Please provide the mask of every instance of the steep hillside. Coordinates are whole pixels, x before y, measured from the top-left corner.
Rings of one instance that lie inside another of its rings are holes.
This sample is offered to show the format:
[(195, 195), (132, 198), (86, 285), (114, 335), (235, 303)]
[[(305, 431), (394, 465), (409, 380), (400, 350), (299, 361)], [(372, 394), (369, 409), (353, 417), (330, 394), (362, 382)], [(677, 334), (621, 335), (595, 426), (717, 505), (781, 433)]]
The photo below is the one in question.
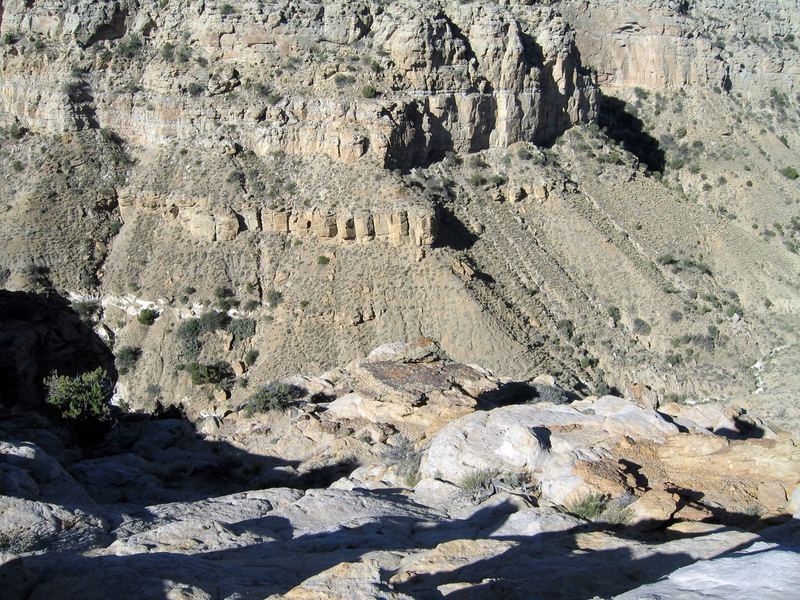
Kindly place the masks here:
[[(135, 408), (182, 402), (192, 412), (235, 409), (264, 380), (332, 368), (386, 341), (435, 337), (451, 356), (521, 378), (547, 373), (582, 394), (617, 389), (649, 405), (668, 399), (720, 398), (763, 409), (778, 423), (791, 426), (798, 412), (777, 399), (793, 384), (786, 368), (752, 369), (775, 350), (797, 343), (800, 201), (796, 24), (796, 3), (671, 2), (433, 3), (204, 2), (127, 0), (73, 3), (5, 0), (0, 7), (0, 113), (3, 129), (0, 222), (0, 271), (4, 288), (68, 296), (119, 356), (118, 398)], [(197, 375), (214, 363), (215, 377)]]

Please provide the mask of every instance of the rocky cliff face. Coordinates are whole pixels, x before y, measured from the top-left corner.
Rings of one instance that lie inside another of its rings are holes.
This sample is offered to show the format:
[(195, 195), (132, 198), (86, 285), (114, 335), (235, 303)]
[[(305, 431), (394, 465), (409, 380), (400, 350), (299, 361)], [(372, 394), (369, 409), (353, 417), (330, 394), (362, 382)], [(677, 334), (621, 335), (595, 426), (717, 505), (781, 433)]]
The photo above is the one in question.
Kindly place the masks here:
[(791, 596), (799, 564), (800, 473), (794, 439), (769, 429), (753, 417), (713, 403), (671, 406), (659, 412), (615, 396), (593, 397), (570, 402), (565, 393), (540, 381), (529, 385), (497, 377), (479, 366), (454, 363), (430, 340), (386, 345), (330, 374), (287, 380), (300, 391), (284, 411), (207, 413), (196, 429), (184, 419), (127, 415), (97, 457), (85, 458), (63, 447), (64, 431), (35, 415), (0, 420), (0, 447), (0, 571), (8, 600), (91, 598), (200, 599), (268, 598), (275, 600), (366, 598), (404, 600), (448, 595), (463, 598), (530, 600), (532, 589), (556, 599), (593, 598), (730, 598), (733, 593), (777, 600)]
[[(778, 2), (744, 6), (723, 2), (516, 2), (206, 3), (120, 0), (111, 2), (4, 1), (0, 26), (0, 119), (3, 123), (0, 158), (0, 278), (5, 288), (71, 297), (109, 345), (141, 350), (139, 362), (119, 380), (118, 395), (134, 407), (153, 408), (158, 400), (208, 410), (238, 406), (264, 381), (349, 361), (386, 340), (434, 336), (458, 359), (481, 358), (489, 367), (525, 378), (546, 371), (581, 394), (614, 390), (652, 404), (678, 398), (733, 398), (744, 407), (769, 404), (772, 416), (789, 424), (798, 414), (777, 400), (792, 383), (765, 366), (766, 395), (758, 393), (753, 364), (784, 364), (775, 352), (796, 342), (798, 243), (797, 185), (792, 169), (800, 165), (796, 79), (798, 60), (790, 7)], [(192, 382), (193, 363), (239, 369), (223, 390)], [(219, 326), (186, 340), (184, 324), (217, 319)], [(157, 311), (152, 326), (136, 320), (144, 308)]]
[[(463, 152), (505, 146), (518, 141), (549, 142), (574, 123), (592, 121), (597, 113), (597, 87), (581, 65), (568, 25), (549, 8), (529, 7), (518, 11), (494, 5), (450, 5), (446, 10), (422, 9), (415, 3), (275, 3), (245, 4), (227, 9), (180, 3), (132, 2), (85, 3), (74, 5), (5, 3), (1, 33), (26, 38), (7, 59), (0, 111), (34, 129), (69, 130), (76, 126), (109, 127), (128, 140), (149, 144), (202, 137), (221, 126), (236, 128), (239, 142), (261, 155), (278, 150), (303, 155), (322, 153), (349, 163), (364, 158), (390, 167), (417, 165), (449, 151)], [(71, 76), (82, 89), (70, 93), (62, 88)], [(108, 53), (120, 38), (126, 45), (123, 53)], [(86, 70), (69, 74), (76, 62)]]
[(654, 89), (678, 89), (684, 86), (718, 86), (723, 89), (742, 91), (762, 98), (773, 88), (790, 90), (797, 86), (799, 72), (796, 64), (795, 23), (796, 4), (777, 0), (745, 5), (730, 1), (698, 2), (653, 0), (633, 3), (613, 2), (557, 2), (556, 6), (577, 31), (576, 43), (584, 62), (596, 68), (599, 84), (606, 90), (638, 86)]

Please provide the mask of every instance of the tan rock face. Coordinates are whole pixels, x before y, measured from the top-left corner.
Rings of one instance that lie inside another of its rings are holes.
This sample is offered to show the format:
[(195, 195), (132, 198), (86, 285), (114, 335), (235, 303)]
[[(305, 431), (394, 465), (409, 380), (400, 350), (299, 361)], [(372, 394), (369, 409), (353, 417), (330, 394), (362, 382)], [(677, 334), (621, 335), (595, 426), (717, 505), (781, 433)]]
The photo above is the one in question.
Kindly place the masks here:
[[(467, 151), (506, 146), (517, 141), (547, 142), (576, 122), (585, 122), (596, 117), (597, 90), (591, 78), (582, 70), (568, 26), (548, 8), (451, 5), (437, 11), (415, 2), (340, 4), (320, 10), (319, 4), (301, 2), (288, 9), (283, 3), (237, 7), (235, 14), (222, 15), (218, 10), (183, 11), (151, 0), (134, 5), (126, 2), (81, 5), (70, 10), (56, 5), (13, 3), (6, 5), (1, 32), (21, 32), (65, 47), (98, 48), (108, 41), (136, 35), (143, 46), (134, 51), (154, 55), (142, 68), (139, 102), (120, 95), (115, 77), (93, 80), (91, 108), (97, 119), (130, 140), (147, 144), (191, 138), (214, 127), (220, 111), (236, 122), (241, 142), (261, 156), (277, 150), (304, 155), (324, 154), (345, 164), (367, 159), (389, 167), (413, 165), (448, 150)], [(62, 93), (63, 64), (33, 66), (35, 76), (8, 77), (0, 87), (0, 108), (38, 129), (69, 130), (85, 118), (73, 110), (75, 103)], [(275, 97), (222, 106), (232, 92), (240, 91), (263, 77), (263, 64), (283, 72), (281, 56), (293, 57), (292, 76), (284, 77)], [(325, 58), (325, 52), (367, 42), (379, 50), (370, 76), (349, 77), (342, 64)], [(206, 57), (205, 66), (167, 60), (157, 53), (168, 41), (175, 49), (174, 29), (179, 26), (190, 35), (185, 44), (194, 56)], [(307, 67), (302, 58), (314, 51), (325, 68)], [(229, 154), (236, 144), (219, 139), (218, 148)], [(359, 94), (364, 83), (380, 91), (374, 94)]]
[(636, 525), (642, 529), (656, 528), (679, 514), (682, 519), (702, 519), (718, 510), (734, 514), (782, 510), (800, 478), (800, 469), (794, 459), (797, 447), (790, 438), (731, 440), (707, 433), (681, 433), (656, 412), (640, 408), (631, 401), (607, 396), (593, 401), (585, 400), (570, 406), (555, 406), (545, 403), (529, 406), (511, 406), (485, 413), (474, 413), (448, 425), (432, 441), (421, 462), (420, 471), (424, 479), (433, 477), (456, 483), (477, 470), (491, 470), (529, 473), (541, 483), (542, 496), (558, 504), (591, 493), (617, 497), (627, 492), (640, 497), (631, 505)]

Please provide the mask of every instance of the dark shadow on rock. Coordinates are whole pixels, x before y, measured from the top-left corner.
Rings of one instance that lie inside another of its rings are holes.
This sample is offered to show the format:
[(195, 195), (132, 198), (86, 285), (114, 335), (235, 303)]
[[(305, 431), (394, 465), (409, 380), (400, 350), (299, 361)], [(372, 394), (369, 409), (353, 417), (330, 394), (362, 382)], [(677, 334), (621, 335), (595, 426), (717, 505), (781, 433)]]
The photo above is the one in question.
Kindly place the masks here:
[(0, 387), (0, 402), (7, 408), (19, 407), (25, 409), (44, 405), (45, 392), (43, 381), (53, 370), (70, 377), (102, 367), (115, 382), (117, 374), (112, 353), (91, 327), (84, 322), (66, 299), (54, 294), (41, 294), (0, 290), (0, 379), (4, 383)]
[[(640, 558), (626, 545), (589, 550), (574, 536), (610, 528), (590, 523), (564, 532), (544, 532), (528, 536), (496, 534), (518, 508), (507, 501), (483, 507), (470, 517), (462, 520), (434, 520), (403, 516), (369, 517), (361, 522), (344, 513), (330, 530), (298, 535), (289, 519), (279, 514), (220, 525), (221, 533), (237, 536), (251, 534), (267, 539), (263, 542), (228, 549), (190, 554), (161, 552), (89, 557), (66, 553), (25, 557), (29, 568), (45, 583), (37, 593), (54, 590), (63, 577), (87, 578), (105, 574), (126, 574), (143, 582), (168, 580), (207, 591), (217, 597), (263, 598), (273, 594), (282, 594), (340, 563), (357, 563), (375, 551), (423, 552), (460, 539), (468, 546), (474, 540), (487, 540), (474, 551), (485, 551), (488, 557), (460, 566), (426, 572), (425, 567), (392, 585), (388, 583), (394, 572), (382, 572), (380, 582), (373, 582), (382, 592), (399, 591), (419, 600), (442, 598), (441, 585), (466, 583), (475, 586), (451, 593), (448, 597), (489, 600), (529, 600), (533, 599), (578, 600), (613, 596), (656, 581), (678, 569), (697, 561), (687, 552), (659, 552), (655, 541), (653, 553)], [(123, 598), (125, 590), (118, 591), (110, 577), (96, 577), (98, 585), (107, 589), (93, 590), (89, 598)], [(135, 597), (145, 600), (166, 600), (165, 589), (148, 586)], [(404, 498), (397, 497), (398, 506), (425, 509)], [(750, 540), (728, 551), (742, 550), (754, 542)], [(613, 531), (624, 539), (624, 530)], [(641, 536), (630, 538), (642, 543)]]
[(601, 99), (599, 117), (599, 125), (604, 128), (608, 136), (620, 143), (625, 150), (633, 154), (651, 171), (663, 172), (666, 163), (665, 152), (660, 148), (658, 140), (646, 132), (642, 120), (629, 112), (627, 104), (623, 101), (612, 96), (602, 95)]
[(496, 389), (481, 393), (478, 397), (479, 404), (488, 408), (520, 404), (535, 404), (541, 402), (550, 402), (554, 404), (568, 404), (574, 400), (580, 399), (578, 395), (558, 388), (538, 383), (524, 382), (508, 382)]
[(478, 235), (468, 229), (466, 225), (457, 217), (449, 206), (445, 205), (441, 205), (438, 209), (440, 221), (439, 232), (435, 243), (435, 247), (447, 247), (452, 249), (461, 251), (470, 249), (478, 239)]

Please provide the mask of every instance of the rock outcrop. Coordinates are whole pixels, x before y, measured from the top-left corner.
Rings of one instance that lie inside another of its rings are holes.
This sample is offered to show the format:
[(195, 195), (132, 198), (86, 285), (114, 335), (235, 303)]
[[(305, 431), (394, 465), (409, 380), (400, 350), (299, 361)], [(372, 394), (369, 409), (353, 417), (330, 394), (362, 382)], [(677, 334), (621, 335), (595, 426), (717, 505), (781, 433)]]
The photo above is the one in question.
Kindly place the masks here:
[[(392, 167), (419, 164), (446, 151), (469, 151), (506, 146), (518, 141), (549, 142), (574, 123), (591, 121), (597, 114), (597, 88), (575, 52), (569, 25), (546, 6), (450, 5), (436, 10), (405, 2), (384, 5), (373, 3), (286, 3), (184, 9), (155, 2), (105, 2), (74, 7), (6, 2), (0, 32), (39, 41), (38, 52), (53, 44), (69, 52), (88, 51), (95, 53), (95, 66), (102, 68), (83, 83), (92, 94), (66, 96), (61, 87), (65, 67), (36, 60), (25, 80), (11, 76), (0, 91), (0, 113), (19, 118), (28, 128), (68, 130), (77, 124), (109, 127), (127, 139), (152, 145), (173, 138), (192, 139), (212, 127), (222, 112), (230, 126), (239, 128), (239, 142), (262, 156), (275, 151), (307, 155), (322, 153), (347, 163), (367, 159)], [(137, 81), (122, 82), (117, 69), (125, 59), (141, 60), (140, 55), (150, 60), (139, 69)], [(365, 72), (342, 65), (341, 51), (349, 48), (371, 68)], [(20, 44), (17, 55), (9, 56), (8, 66), (37, 54), (35, 47)], [(229, 98), (254, 87), (265, 94), (227, 106)], [(125, 50), (116, 56), (105, 55), (114, 40), (122, 40)], [(173, 29), (179, 21), (187, 36), (176, 44)], [(264, 70), (271, 74), (269, 87), (263, 79)], [(125, 84), (131, 91), (119, 94)]]
[(1, 443), (0, 462), (6, 482), (28, 481), (30, 485), (5, 485), (0, 496), (0, 546), (0, 576), (10, 597), (24, 599), (208, 598), (339, 599), (358, 597), (399, 600), (440, 595), (469, 598), (530, 599), (533, 588), (555, 599), (586, 597), (744, 598), (753, 593), (755, 573), (767, 565), (775, 576), (759, 588), (760, 597), (777, 600), (791, 594), (800, 562), (799, 512), (790, 517), (800, 478), (793, 439), (764, 429), (759, 438), (727, 439), (681, 416), (672, 418), (618, 397), (586, 398), (566, 405), (547, 402), (496, 407), (520, 397), (520, 385), (495, 378), (484, 369), (448, 361), (434, 342), (424, 339), (414, 344), (389, 344), (339, 370), (285, 382), (304, 387), (307, 395), (285, 411), (249, 415), (245, 408), (206, 418), (196, 429), (188, 421), (132, 415), (120, 422), (102, 457), (73, 460), (70, 477), (42, 446), (61, 453), (47, 422), (0, 420), (0, 436), (25, 436), (32, 441)]

